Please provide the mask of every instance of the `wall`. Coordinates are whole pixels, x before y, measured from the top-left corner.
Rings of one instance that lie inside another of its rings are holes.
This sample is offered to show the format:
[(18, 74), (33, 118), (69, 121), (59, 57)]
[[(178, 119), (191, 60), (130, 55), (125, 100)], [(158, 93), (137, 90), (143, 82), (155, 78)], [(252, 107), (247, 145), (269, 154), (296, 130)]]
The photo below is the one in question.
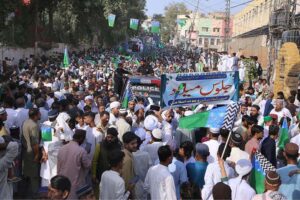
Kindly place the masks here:
[(234, 16), (233, 33), (233, 37), (237, 36), (255, 29), (269, 24), (270, 4), (275, 0), (255, 0), (250, 3), (241, 11), (235, 15)]
[[(6, 57), (10, 58), (10, 59), (14, 58), (14, 64), (18, 64), (16, 62), (18, 62), (19, 59), (29, 58), (31, 56), (29, 55), (34, 55), (34, 48), (27, 48), (7, 47), (5, 46), (0, 48), (0, 60), (2, 60)], [(58, 43), (54, 46), (56, 47), (49, 50), (50, 51), (45, 51), (40, 48), (37, 48), (37, 55), (40, 56), (44, 55), (48, 56), (49, 55), (53, 55), (58, 53), (60, 54), (64, 53), (64, 49), (66, 45), (62, 43)], [(69, 52), (75, 50), (81, 50), (85, 48), (90, 48), (88, 47), (83, 46), (76, 48), (68, 47), (68, 50)]]
[(240, 55), (244, 55), (245, 57), (256, 56), (259, 58), (259, 61), (264, 69), (266, 69), (268, 65), (268, 48), (266, 43), (267, 41), (267, 36), (265, 35), (260, 35), (260, 36), (245, 38), (237, 38), (233, 39), (229, 45), (230, 52), (236, 52)]

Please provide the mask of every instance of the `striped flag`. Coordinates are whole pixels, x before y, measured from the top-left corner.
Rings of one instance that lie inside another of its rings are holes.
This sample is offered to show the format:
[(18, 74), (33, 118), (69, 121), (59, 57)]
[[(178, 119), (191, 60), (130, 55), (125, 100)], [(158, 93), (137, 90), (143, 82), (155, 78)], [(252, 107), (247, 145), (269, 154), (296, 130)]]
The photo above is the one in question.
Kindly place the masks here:
[(257, 194), (259, 194), (264, 193), (265, 189), (264, 183), (265, 179), (265, 176), (268, 171), (276, 171), (275, 167), (263, 156), (260, 152), (256, 151), (252, 159), (252, 165), (253, 167), (250, 178), (250, 184), (255, 190)]
[(227, 106), (226, 114), (223, 122), (222, 129), (226, 129), (230, 131), (232, 130), (233, 126), (237, 116), (240, 107), (238, 103), (232, 103)]

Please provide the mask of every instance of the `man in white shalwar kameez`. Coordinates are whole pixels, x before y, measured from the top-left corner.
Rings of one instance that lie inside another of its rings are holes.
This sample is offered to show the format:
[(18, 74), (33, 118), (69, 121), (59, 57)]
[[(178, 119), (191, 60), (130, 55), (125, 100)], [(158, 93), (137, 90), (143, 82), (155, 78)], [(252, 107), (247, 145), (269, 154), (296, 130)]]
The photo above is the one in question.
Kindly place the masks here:
[(154, 166), (150, 168), (146, 176), (145, 181), (144, 187), (150, 194), (152, 200), (175, 200), (176, 198), (176, 191), (174, 182), (173, 177), (169, 171), (168, 169), (168, 165), (172, 163), (173, 156), (170, 148), (167, 144), (166, 146), (161, 146), (158, 150), (158, 155), (160, 163), (160, 164)]
[(252, 165), (250, 161), (246, 159), (242, 159), (238, 161), (237, 162), (235, 168), (236, 171), (238, 175), (238, 177), (231, 179), (229, 179), (228, 183), (231, 189), (232, 193), (232, 200), (241, 200), (239, 199), (246, 200), (251, 200), (255, 195), (256, 194), (253, 188), (247, 183), (246, 179), (250, 173), (252, 169)]

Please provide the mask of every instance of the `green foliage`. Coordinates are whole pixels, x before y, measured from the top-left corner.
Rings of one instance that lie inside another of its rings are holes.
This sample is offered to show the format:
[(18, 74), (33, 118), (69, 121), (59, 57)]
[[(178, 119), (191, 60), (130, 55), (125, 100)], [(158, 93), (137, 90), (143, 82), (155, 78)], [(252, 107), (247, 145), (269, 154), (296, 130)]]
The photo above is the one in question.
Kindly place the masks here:
[(167, 41), (168, 43), (170, 39), (173, 39), (176, 33), (176, 23), (177, 15), (184, 15), (189, 14), (189, 10), (187, 8), (184, 3), (172, 3), (166, 7), (163, 19), (162, 18), (161, 29), (162, 41), (166, 43)]
[[(145, 18), (144, 8), (147, 0), (49, 0), (32, 0), (30, 5), (26, 6), (22, 5), (21, 1), (16, 1), (0, 0), (0, 42), (11, 45), (24, 46), (33, 46), (34, 41), (49, 42), (59, 42), (70, 43), (74, 45), (82, 43), (86, 43), (90, 44), (94, 41), (96, 45), (103, 44), (106, 46), (112, 46), (124, 40), (137, 33), (136, 31), (130, 31), (128, 27), (130, 18), (138, 18), (142, 22)], [(116, 14), (116, 24), (114, 28), (108, 28), (107, 17), (110, 12)], [(8, 14), (17, 10), (21, 13), (5, 24)], [(35, 31), (37, 29), (37, 35)]]
[(255, 80), (257, 78), (258, 74), (255, 61), (253, 59), (247, 58), (249, 59), (244, 59), (243, 62), (247, 71), (248, 71), (248, 79), (251, 80)]

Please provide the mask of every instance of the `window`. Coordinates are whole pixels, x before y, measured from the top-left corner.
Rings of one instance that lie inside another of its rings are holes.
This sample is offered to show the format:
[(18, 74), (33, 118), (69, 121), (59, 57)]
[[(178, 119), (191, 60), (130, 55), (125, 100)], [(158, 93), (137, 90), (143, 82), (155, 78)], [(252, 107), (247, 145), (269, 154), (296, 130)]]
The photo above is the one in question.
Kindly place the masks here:
[(213, 32), (220, 32), (220, 28), (213, 28)]
[(215, 43), (215, 39), (211, 38), (210, 41), (210, 45), (214, 45)]
[(220, 39), (217, 39), (217, 45), (220, 45), (221, 41), (220, 43)]
[(207, 27), (202, 27), (202, 31), (204, 32), (208, 32), (209, 30), (209, 28)]
[(203, 41), (203, 39), (201, 38), (199, 38), (199, 45), (202, 45)]

